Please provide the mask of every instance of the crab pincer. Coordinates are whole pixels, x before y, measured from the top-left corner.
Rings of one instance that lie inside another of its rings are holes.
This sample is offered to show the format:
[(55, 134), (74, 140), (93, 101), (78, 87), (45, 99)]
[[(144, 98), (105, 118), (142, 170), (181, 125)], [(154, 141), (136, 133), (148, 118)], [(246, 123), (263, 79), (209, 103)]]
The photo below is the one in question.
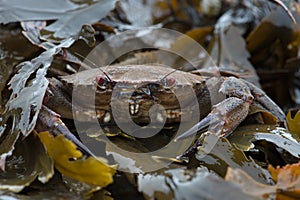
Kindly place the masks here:
[(175, 139), (175, 141), (183, 139), (194, 135), (198, 132), (208, 131), (220, 137), (227, 136), (233, 132), (237, 127), (248, 115), (250, 106), (256, 106), (263, 109), (272, 114), (277, 118), (278, 122), (285, 123), (285, 115), (283, 111), (260, 89), (254, 85), (244, 80), (238, 79), (234, 77), (222, 77), (223, 81), (219, 90), (219, 93), (223, 93), (227, 98), (219, 103), (213, 106), (212, 111), (203, 119), (181, 135)]
[(37, 122), (36, 126), (36, 130), (40, 132), (45, 131), (50, 131), (52, 135), (56, 136), (57, 135), (62, 134), (68, 139), (72, 141), (77, 147), (80, 150), (86, 155), (95, 157), (95, 155), (71, 132), (61, 120), (59, 115), (45, 106), (42, 106), (42, 107), (39, 114), (39, 119)]

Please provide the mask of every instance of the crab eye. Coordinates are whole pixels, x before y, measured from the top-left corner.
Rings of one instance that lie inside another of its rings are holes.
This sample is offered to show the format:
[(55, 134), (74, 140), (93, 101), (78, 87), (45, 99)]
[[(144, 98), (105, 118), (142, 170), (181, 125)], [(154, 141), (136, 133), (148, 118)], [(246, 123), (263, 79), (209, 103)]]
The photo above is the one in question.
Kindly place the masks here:
[(57, 53), (57, 55), (58, 57), (63, 60), (67, 57), (67, 53), (66, 50), (62, 49)]
[(163, 82), (166, 87), (170, 87), (174, 86), (175, 82), (176, 82), (174, 77), (170, 76), (169, 76), (165, 78), (164, 78)]
[(98, 87), (103, 90), (106, 90), (109, 85), (110, 81), (110, 79), (106, 76), (103, 74), (101, 75), (97, 75), (95, 80)]
[(105, 79), (104, 75), (97, 75), (96, 77), (96, 81), (98, 85), (102, 85), (105, 81)]

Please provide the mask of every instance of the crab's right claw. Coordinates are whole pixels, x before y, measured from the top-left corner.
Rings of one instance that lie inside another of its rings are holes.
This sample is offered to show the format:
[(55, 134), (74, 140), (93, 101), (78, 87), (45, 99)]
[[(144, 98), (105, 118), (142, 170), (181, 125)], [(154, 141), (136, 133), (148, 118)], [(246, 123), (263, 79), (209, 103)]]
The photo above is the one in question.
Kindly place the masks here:
[(175, 141), (189, 137), (195, 135), (197, 132), (207, 130), (212, 133), (220, 137), (225, 136), (229, 134), (245, 119), (248, 114), (250, 104), (251, 103), (235, 97), (231, 97), (226, 99), (218, 104), (214, 106), (210, 114), (195, 125), (191, 128), (175, 139)]
[(55, 136), (60, 134), (64, 135), (67, 139), (71, 140), (77, 147), (80, 150), (86, 155), (95, 157), (95, 156), (81, 141), (77, 139), (75, 135), (73, 135), (63, 122), (61, 120), (59, 115), (45, 106), (42, 106), (42, 107), (39, 114), (39, 119), (37, 120), (36, 129), (39, 132), (47, 131), (51, 132), (51, 134)]

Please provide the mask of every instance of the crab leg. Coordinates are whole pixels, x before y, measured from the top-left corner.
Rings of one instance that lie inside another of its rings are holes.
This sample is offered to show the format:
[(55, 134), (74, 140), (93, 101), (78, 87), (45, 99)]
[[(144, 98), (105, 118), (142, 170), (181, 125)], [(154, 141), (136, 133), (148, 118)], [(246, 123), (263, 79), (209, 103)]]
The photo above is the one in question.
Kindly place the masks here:
[(265, 110), (268, 111), (274, 115), (278, 120), (280, 122), (286, 123), (285, 122), (285, 114), (278, 105), (274, 102), (266, 95), (264, 91), (254, 85), (250, 83), (248, 83), (248, 87), (250, 88), (251, 92), (255, 99), (255, 102), (253, 103), (259, 104), (257, 105), (261, 107)]
[(284, 10), (287, 14), (294, 24), (297, 24), (296, 20), (293, 15), (289, 9), (282, 1), (278, 0), (270, 0), (273, 2), (277, 4), (284, 9)]
[(39, 114), (39, 118), (37, 122), (36, 127), (37, 131), (41, 132), (44, 131), (48, 131), (55, 136), (61, 134), (65, 135), (65, 137), (72, 141), (77, 147), (80, 150), (86, 155), (95, 157), (95, 155), (79, 140), (73, 135), (61, 120), (59, 115), (45, 106), (42, 106), (42, 107)]

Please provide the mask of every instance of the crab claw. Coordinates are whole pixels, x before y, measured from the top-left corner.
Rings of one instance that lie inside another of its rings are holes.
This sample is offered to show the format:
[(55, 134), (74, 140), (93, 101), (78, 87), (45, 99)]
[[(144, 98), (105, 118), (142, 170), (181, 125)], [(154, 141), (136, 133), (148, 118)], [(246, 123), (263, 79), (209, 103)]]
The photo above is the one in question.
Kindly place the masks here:
[(175, 142), (179, 140), (187, 138), (196, 134), (197, 132), (206, 130), (208, 128), (212, 121), (216, 116), (216, 114), (210, 114), (207, 116), (191, 128), (187, 131), (185, 132), (181, 135), (176, 138), (175, 137)]
[(95, 157), (95, 155), (79, 140), (75, 137), (61, 120), (59, 115), (45, 106), (42, 106), (42, 107), (39, 114), (39, 119), (37, 122), (36, 127), (37, 131), (41, 132), (44, 131), (48, 131), (55, 136), (56, 135), (63, 134), (68, 139), (72, 141), (77, 147), (80, 150), (86, 155)]
[(241, 99), (234, 97), (230, 97), (219, 103), (214, 106), (210, 114), (195, 125), (187, 131), (175, 139), (175, 141), (183, 139), (194, 135), (198, 132), (208, 129), (208, 131), (215, 134), (220, 137), (229, 135), (246, 117), (248, 114), (249, 107), (251, 102), (245, 101)]

